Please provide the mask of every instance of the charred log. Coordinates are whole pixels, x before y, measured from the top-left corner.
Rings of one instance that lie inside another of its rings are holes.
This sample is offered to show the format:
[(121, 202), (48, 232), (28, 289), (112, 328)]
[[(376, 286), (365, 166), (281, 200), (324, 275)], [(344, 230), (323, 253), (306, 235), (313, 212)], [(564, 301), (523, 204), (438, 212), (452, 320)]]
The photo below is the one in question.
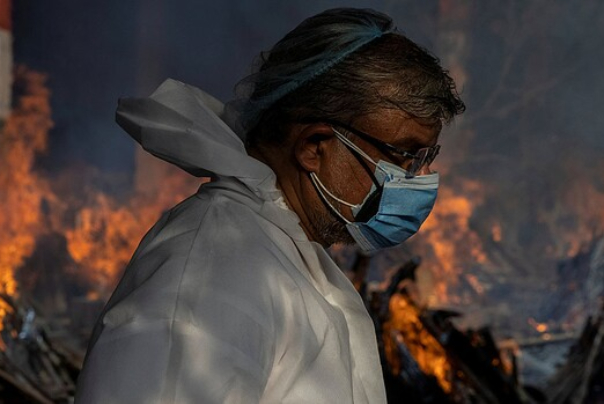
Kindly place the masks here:
[(37, 404), (58, 403), (69, 403), (75, 391), (75, 385), (81, 362), (80, 357), (58, 342), (49, 338), (44, 322), (38, 318), (35, 310), (9, 296), (5, 295), (0, 297), (0, 304), (5, 312), (0, 333), (0, 401), (4, 403), (33, 403)]

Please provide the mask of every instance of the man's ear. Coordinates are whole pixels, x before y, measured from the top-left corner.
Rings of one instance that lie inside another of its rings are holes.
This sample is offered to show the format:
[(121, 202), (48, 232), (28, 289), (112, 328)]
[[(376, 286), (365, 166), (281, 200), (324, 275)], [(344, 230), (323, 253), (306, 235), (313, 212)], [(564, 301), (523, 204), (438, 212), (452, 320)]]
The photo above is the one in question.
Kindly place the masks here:
[(319, 173), (321, 164), (330, 146), (336, 138), (331, 127), (325, 124), (311, 124), (303, 126), (300, 130), (294, 144), (294, 152), (296, 160), (305, 171)]

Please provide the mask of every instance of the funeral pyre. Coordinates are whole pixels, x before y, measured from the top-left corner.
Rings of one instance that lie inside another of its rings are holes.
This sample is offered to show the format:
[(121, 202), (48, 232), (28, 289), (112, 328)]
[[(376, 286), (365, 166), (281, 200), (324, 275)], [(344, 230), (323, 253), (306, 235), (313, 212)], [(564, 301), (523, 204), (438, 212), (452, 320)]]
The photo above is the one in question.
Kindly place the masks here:
[[(569, 361), (574, 379), (552, 397), (553, 403), (577, 387), (586, 401), (602, 383), (597, 380), (602, 365), (601, 320), (596, 309), (604, 287), (604, 246), (600, 239), (602, 234), (604, 194), (588, 182), (573, 185), (536, 216), (548, 240), (529, 240), (527, 251), (520, 249), (521, 219), (499, 219), (498, 212), (486, 209), (494, 197), (493, 186), (474, 179), (455, 178), (446, 165), (439, 170), (454, 179), (442, 187), (436, 209), (417, 237), (405, 246), (365, 260), (366, 271), (354, 271), (356, 285), (366, 285), (364, 292), (378, 331), (391, 402), (401, 395), (422, 402), (520, 403), (538, 401), (541, 393), (525, 386), (523, 376), (530, 367), (543, 370), (536, 379), (543, 391), (555, 368), (533, 358), (523, 346), (537, 346), (561, 340), (579, 341), (580, 347), (572, 351)], [(72, 393), (82, 350), (95, 318), (145, 231), (153, 224), (161, 212), (195, 191), (199, 181), (169, 168), (162, 168), (161, 186), (150, 190), (139, 183), (125, 187), (135, 191), (116, 193), (111, 184), (129, 182), (80, 164), (56, 174), (45, 172), (36, 162), (48, 148), (48, 133), (53, 125), (45, 76), (19, 65), (15, 72), (15, 99), (13, 111), (0, 131), (0, 292), (1, 341), (0, 346), (0, 376), (3, 392), (18, 392), (25, 402), (63, 402)], [(354, 250), (338, 246), (332, 252), (346, 270), (351, 268), (345, 260), (357, 260)], [(422, 271), (415, 273), (418, 262), (411, 259), (416, 253), (423, 258)], [(544, 254), (538, 259), (528, 254), (532, 250)], [(578, 340), (580, 330), (587, 321), (588, 328)], [(589, 363), (582, 373), (576, 370)]]

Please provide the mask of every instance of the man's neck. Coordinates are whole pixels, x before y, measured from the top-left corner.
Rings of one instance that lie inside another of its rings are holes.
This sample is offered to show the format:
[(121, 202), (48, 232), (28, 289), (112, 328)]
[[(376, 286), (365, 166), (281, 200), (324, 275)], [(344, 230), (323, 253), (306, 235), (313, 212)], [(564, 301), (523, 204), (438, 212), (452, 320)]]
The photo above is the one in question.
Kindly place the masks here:
[(258, 148), (249, 148), (248, 154), (267, 165), (275, 172), (277, 179), (277, 187), (280, 191), (288, 208), (294, 212), (299, 217), (299, 223), (309, 240), (324, 244), (317, 235), (318, 232), (314, 228), (300, 197), (300, 179), (301, 171), (293, 168), (289, 162), (283, 160), (283, 151), (269, 150), (262, 150)]

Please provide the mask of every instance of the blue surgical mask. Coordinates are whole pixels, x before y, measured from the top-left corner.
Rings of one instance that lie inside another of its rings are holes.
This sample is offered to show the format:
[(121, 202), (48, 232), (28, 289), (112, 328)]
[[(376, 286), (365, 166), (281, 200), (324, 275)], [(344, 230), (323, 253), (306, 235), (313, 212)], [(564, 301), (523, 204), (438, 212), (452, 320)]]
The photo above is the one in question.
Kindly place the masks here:
[[(439, 179), (438, 173), (433, 173), (426, 175), (410, 177), (407, 171), (398, 166), (382, 160), (376, 162), (353, 143), (335, 130), (336, 135), (348, 148), (376, 166), (374, 174), (374, 184), (365, 199), (358, 205), (351, 204), (336, 197), (323, 185), (315, 174), (311, 172), (311, 178), (319, 194), (337, 216), (346, 223), (346, 228), (357, 243), (365, 252), (371, 252), (400, 244), (417, 232), (433, 208), (437, 194)], [(329, 201), (326, 194), (333, 199), (351, 208), (355, 221), (350, 223)]]

